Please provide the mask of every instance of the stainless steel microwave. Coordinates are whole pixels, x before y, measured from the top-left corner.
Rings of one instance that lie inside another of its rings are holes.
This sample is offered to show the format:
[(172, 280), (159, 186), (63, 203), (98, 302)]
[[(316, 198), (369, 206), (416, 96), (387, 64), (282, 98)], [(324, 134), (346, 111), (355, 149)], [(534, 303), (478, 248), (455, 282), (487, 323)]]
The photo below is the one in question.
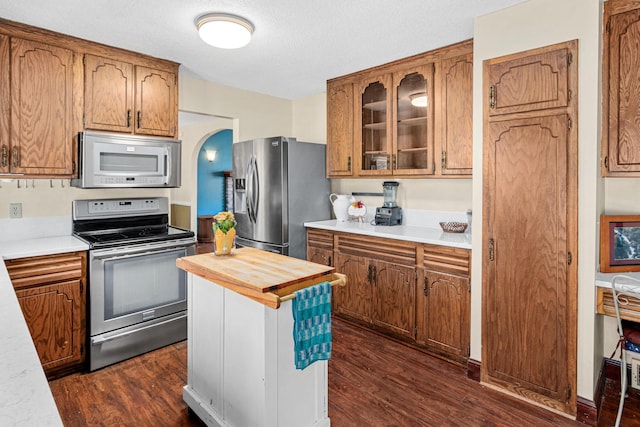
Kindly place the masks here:
[(163, 138), (145, 137), (86, 131), (79, 134), (79, 178), (70, 180), (73, 187), (86, 188), (174, 188), (180, 186), (181, 166), (181, 141)]

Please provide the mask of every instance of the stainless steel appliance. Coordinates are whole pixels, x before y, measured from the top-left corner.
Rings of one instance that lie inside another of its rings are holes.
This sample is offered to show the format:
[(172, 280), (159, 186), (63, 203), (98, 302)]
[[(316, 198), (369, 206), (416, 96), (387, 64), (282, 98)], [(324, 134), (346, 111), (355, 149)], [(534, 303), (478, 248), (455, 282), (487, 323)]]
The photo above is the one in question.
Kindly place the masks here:
[(388, 225), (386, 226), (399, 225), (402, 223), (402, 209), (397, 206), (397, 188), (400, 183), (393, 181), (385, 181), (383, 184), (383, 206), (376, 208), (376, 213), (374, 219), (375, 225)]
[(89, 362), (91, 371), (151, 350), (185, 339), (187, 333), (186, 312), (187, 306), (186, 273), (176, 267), (176, 259), (196, 253), (194, 232), (168, 226), (168, 201), (166, 197), (84, 200), (73, 201), (73, 234), (90, 245), (88, 271), (89, 293)]
[(72, 186), (83, 188), (149, 188), (154, 187), (171, 188), (180, 186), (181, 141), (164, 138), (137, 136), (85, 131), (79, 134), (79, 178), (70, 180)]
[(273, 137), (242, 142), (233, 144), (234, 211), (237, 223), (236, 232), (236, 242), (238, 246), (249, 246), (302, 259), (306, 259), (306, 234), (303, 222), (330, 219), (329, 188), (329, 181), (325, 176), (325, 145), (297, 141), (295, 138)]

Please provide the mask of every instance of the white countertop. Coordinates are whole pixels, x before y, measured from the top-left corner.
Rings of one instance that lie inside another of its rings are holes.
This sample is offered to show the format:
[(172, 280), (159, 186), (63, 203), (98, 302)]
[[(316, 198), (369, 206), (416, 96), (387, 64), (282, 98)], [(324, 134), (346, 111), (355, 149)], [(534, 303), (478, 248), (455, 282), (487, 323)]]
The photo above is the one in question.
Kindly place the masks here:
[(51, 254), (88, 250), (88, 244), (68, 235), (17, 240), (0, 241), (0, 426), (63, 426), (62, 422), (27, 326), (10, 280), (3, 260)]
[[(635, 272), (613, 273), (608, 273), (596, 272), (596, 286), (598, 287), (611, 288), (612, 284), (612, 280), (614, 276), (619, 275), (629, 276), (636, 279), (640, 280), (640, 272)], [(618, 283), (624, 283), (624, 281)]]
[(323, 229), (338, 232), (342, 232), (407, 241), (453, 247), (467, 249), (471, 249), (471, 235), (468, 233), (445, 233), (439, 228), (425, 226), (407, 225), (385, 226), (376, 226), (368, 223), (356, 222), (343, 222), (335, 220), (327, 220), (304, 223), (305, 227), (310, 228)]

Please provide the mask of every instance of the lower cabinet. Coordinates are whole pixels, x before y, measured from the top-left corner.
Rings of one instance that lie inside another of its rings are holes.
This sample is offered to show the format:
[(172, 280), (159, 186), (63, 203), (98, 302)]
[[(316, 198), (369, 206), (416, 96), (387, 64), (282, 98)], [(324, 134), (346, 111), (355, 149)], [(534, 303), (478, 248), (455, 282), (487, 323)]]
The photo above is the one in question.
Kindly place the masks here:
[(5, 261), (7, 268), (26, 322), (47, 378), (53, 378), (82, 367), (85, 359), (85, 342), (86, 338), (85, 315), (85, 291), (86, 253), (80, 252), (17, 259)]
[(470, 255), (469, 250), (431, 245), (423, 245), (422, 288), (417, 301), (417, 328), (416, 341), (436, 353), (461, 361), (465, 361), (469, 358), (470, 344)]
[(335, 270), (348, 276), (348, 286), (336, 288), (333, 295), (333, 314), (389, 335), (437, 355), (459, 363), (466, 363), (469, 355), (470, 329), (470, 250), (454, 248), (322, 230), (307, 229), (307, 257), (309, 261), (325, 264), (332, 259)]

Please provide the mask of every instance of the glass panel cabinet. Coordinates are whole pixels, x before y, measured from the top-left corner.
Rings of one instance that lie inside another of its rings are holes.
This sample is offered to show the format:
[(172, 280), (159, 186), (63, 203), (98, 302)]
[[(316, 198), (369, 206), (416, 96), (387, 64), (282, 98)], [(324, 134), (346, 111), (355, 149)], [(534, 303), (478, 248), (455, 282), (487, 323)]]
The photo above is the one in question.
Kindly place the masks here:
[(327, 81), (327, 177), (334, 178), (472, 178), (472, 113), (473, 41), (468, 40), (459, 43), (350, 74)]
[(391, 138), (391, 76), (387, 75), (382, 77), (375, 77), (362, 83), (360, 92), (361, 116), (360, 138), (361, 158), (360, 171), (362, 175), (387, 175), (392, 173), (391, 156), (392, 145)]
[(429, 64), (409, 71), (395, 73), (393, 78), (394, 88), (394, 118), (392, 167), (396, 174), (433, 174), (433, 65)]
[(391, 175), (406, 175), (433, 174), (433, 64), (413, 68), (413, 69), (382, 76), (377, 76), (362, 82), (360, 86), (359, 97), (361, 120), (359, 129), (360, 145), (360, 160), (359, 175), (364, 176)]

